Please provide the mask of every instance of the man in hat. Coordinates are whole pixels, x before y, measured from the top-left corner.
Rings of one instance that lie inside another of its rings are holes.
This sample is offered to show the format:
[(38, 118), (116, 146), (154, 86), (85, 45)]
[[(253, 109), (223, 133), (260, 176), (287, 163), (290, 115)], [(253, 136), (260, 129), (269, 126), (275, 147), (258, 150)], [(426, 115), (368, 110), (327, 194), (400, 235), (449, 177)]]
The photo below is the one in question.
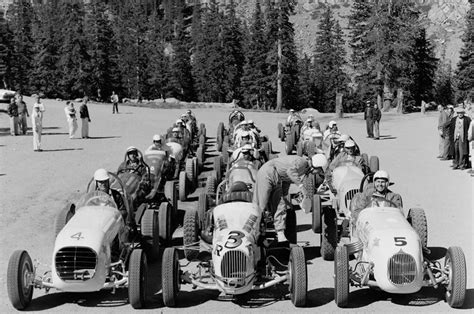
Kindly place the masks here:
[(29, 117), (28, 109), (27, 108), (26, 104), (23, 100), (23, 96), (21, 94), (17, 93), (16, 99), (16, 103), (18, 108), (18, 112), (19, 116), (18, 115), (19, 130), (21, 130), (23, 135), (25, 135), (27, 131), (27, 117)]
[(373, 138), (373, 108), (371, 105), (370, 99), (366, 101), (366, 106), (364, 114), (364, 118), (366, 121), (366, 126), (367, 130), (368, 138)]
[(379, 109), (377, 104), (374, 104), (373, 108), (372, 117), (373, 121), (372, 136), (375, 140), (378, 140), (380, 135), (379, 128), (379, 124), (381, 119), (382, 113), (381, 115), (381, 110)]
[(448, 105), (447, 108), (447, 112), (448, 116), (447, 121), (445, 124), (444, 129), (447, 135), (447, 137), (448, 155), (446, 159), (441, 159), (444, 160), (453, 160), (454, 158), (454, 123), (453, 123), (455, 116), (454, 110), (454, 106), (452, 105)]
[(41, 143), (42, 125), (43, 113), (41, 110), (41, 106), (39, 103), (35, 103), (33, 107), (33, 111), (31, 115), (32, 128), (33, 134), (33, 143), (34, 151), (38, 151), (40, 152), (42, 151), (41, 147)]
[(74, 105), (71, 101), (67, 101), (64, 109), (67, 120), (69, 131), (69, 139), (73, 139), (78, 126), (77, 124), (76, 111), (74, 107)]
[(454, 132), (453, 134), (454, 138), (454, 156), (453, 169), (458, 169), (463, 170), (468, 168), (469, 164), (468, 156), (469, 154), (469, 150), (468, 131), (471, 120), (469, 117), (465, 116), (465, 109), (461, 107), (456, 110), (457, 116), (456, 118), (453, 118)]
[(88, 101), (88, 97), (84, 97), (83, 103), (80, 107), (79, 112), (81, 120), (81, 132), (82, 138), (89, 138), (89, 124), (91, 121), (87, 105)]
[(7, 108), (7, 112), (10, 118), (10, 132), (12, 136), (15, 136), (19, 134), (18, 131), (18, 107), (15, 101), (15, 97), (11, 98), (9, 106)]
[(437, 107), (439, 114), (438, 122), (439, 144), (439, 155), (436, 157), (445, 160), (448, 156), (449, 140), (447, 132), (445, 132), (445, 125), (448, 121), (448, 113), (443, 106), (444, 105), (439, 104)]

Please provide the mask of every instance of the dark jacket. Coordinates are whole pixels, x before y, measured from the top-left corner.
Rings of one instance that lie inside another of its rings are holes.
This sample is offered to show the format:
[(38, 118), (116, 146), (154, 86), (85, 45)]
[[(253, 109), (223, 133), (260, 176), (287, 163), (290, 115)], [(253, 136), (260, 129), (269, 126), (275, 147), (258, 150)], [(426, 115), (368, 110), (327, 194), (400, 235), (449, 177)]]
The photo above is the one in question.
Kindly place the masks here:
[[(469, 127), (471, 120), (468, 116), (464, 116), (463, 130), (464, 136), (464, 141), (461, 142), (463, 147), (464, 152), (469, 152), (469, 148), (468, 133)], [(453, 139), (453, 143), (455, 140), (455, 134), (454, 136), (456, 125), (456, 121), (457, 117), (453, 117), (451, 120), (450, 127), (451, 138)]]
[(366, 107), (364, 114), (364, 120), (373, 120), (373, 107)]
[(373, 110), (373, 114), (372, 116), (373, 120), (379, 122), (381, 118), (381, 112), (379, 108), (374, 108)]
[(10, 117), (18, 117), (18, 107), (16, 103), (10, 103), (7, 109), (7, 112)]
[(90, 122), (90, 118), (87, 105), (86, 104), (82, 104), (80, 107), (79, 112), (80, 110), (80, 118), (83, 119), (87, 118)]

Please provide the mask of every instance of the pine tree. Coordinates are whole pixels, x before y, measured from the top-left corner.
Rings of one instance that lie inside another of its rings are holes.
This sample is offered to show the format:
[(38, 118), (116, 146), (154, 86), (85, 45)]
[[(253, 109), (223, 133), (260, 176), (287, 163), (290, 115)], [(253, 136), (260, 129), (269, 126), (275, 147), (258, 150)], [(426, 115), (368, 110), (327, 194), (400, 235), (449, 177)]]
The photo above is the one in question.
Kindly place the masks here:
[(300, 88), (299, 87), (300, 92), (299, 93), (300, 97), (298, 103), (304, 108), (315, 108), (315, 87), (313, 73), (313, 66), (310, 58), (305, 54), (299, 61), (299, 66), (298, 68)]
[(7, 11), (8, 27), (12, 34), (11, 48), (12, 47), (10, 62), (10, 88), (18, 90), (22, 93), (30, 93), (29, 77), (31, 69), (33, 50), (33, 43), (32, 28), (34, 17), (34, 12), (30, 1), (26, 0), (16, 0), (11, 3)]
[(0, 80), (4, 88), (9, 89), (10, 65), (11, 52), (12, 48), (11, 46), (12, 34), (8, 28), (7, 23), (4, 17), (4, 12), (0, 9)]
[(474, 47), (474, 2), (470, 0), (470, 8), (466, 16), (466, 29), (462, 38), (463, 44), (460, 53), (460, 59), (458, 63), (455, 75), (456, 87), (456, 98), (457, 102), (467, 100), (474, 101), (474, 53), (473, 55)]
[(435, 80), (434, 93), (434, 97), (437, 103), (444, 105), (449, 105), (453, 103), (454, 99), (454, 94), (455, 94), (454, 90), (452, 74), (452, 70), (450, 62), (446, 62), (445, 60), (440, 60), (437, 69)]

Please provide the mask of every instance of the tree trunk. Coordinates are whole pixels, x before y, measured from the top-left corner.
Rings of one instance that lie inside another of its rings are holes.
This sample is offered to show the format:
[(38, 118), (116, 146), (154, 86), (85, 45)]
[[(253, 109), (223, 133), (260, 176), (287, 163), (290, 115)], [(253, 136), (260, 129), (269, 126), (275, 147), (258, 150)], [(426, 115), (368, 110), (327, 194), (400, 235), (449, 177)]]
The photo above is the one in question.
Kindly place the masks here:
[(335, 113), (337, 118), (343, 118), (343, 104), (342, 102), (343, 98), (343, 94), (338, 92), (336, 95), (336, 100)]
[(403, 113), (404, 99), (403, 90), (402, 88), (398, 88), (397, 93), (397, 112), (399, 113)]
[(276, 111), (279, 112), (282, 110), (282, 67), (281, 63), (282, 57), (282, 52), (281, 41), (282, 40), (278, 39), (278, 60), (277, 81), (277, 98)]
[(390, 110), (392, 100), (390, 96), (391, 94), (390, 89), (390, 85), (389, 87), (388, 83), (386, 78), (384, 82), (383, 93), (383, 111), (385, 112)]

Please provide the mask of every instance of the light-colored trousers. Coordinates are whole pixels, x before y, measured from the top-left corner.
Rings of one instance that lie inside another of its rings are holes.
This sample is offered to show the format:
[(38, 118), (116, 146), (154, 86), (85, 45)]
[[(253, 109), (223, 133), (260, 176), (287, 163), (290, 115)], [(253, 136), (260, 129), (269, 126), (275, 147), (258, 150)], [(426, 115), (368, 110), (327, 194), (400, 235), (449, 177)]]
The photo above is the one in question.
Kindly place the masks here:
[(82, 118), (81, 121), (81, 130), (82, 138), (85, 138), (89, 136), (89, 119), (87, 118)]
[(67, 119), (69, 130), (69, 137), (72, 138), (73, 138), (78, 126), (77, 123), (77, 119), (73, 119), (69, 118)]
[(447, 158), (449, 151), (449, 139), (448, 135), (441, 135), (440, 133), (439, 138), (439, 156), (441, 156), (443, 158)]
[(17, 135), (19, 134), (18, 129), (18, 117), (10, 117), (10, 131), (11, 135)]
[(33, 128), (33, 146), (34, 150), (42, 149), (41, 148), (41, 139), (42, 127), (41, 127), (36, 130), (36, 132)]
[(373, 135), (375, 139), (378, 139), (380, 137), (379, 126), (379, 121), (374, 121), (373, 128)]

